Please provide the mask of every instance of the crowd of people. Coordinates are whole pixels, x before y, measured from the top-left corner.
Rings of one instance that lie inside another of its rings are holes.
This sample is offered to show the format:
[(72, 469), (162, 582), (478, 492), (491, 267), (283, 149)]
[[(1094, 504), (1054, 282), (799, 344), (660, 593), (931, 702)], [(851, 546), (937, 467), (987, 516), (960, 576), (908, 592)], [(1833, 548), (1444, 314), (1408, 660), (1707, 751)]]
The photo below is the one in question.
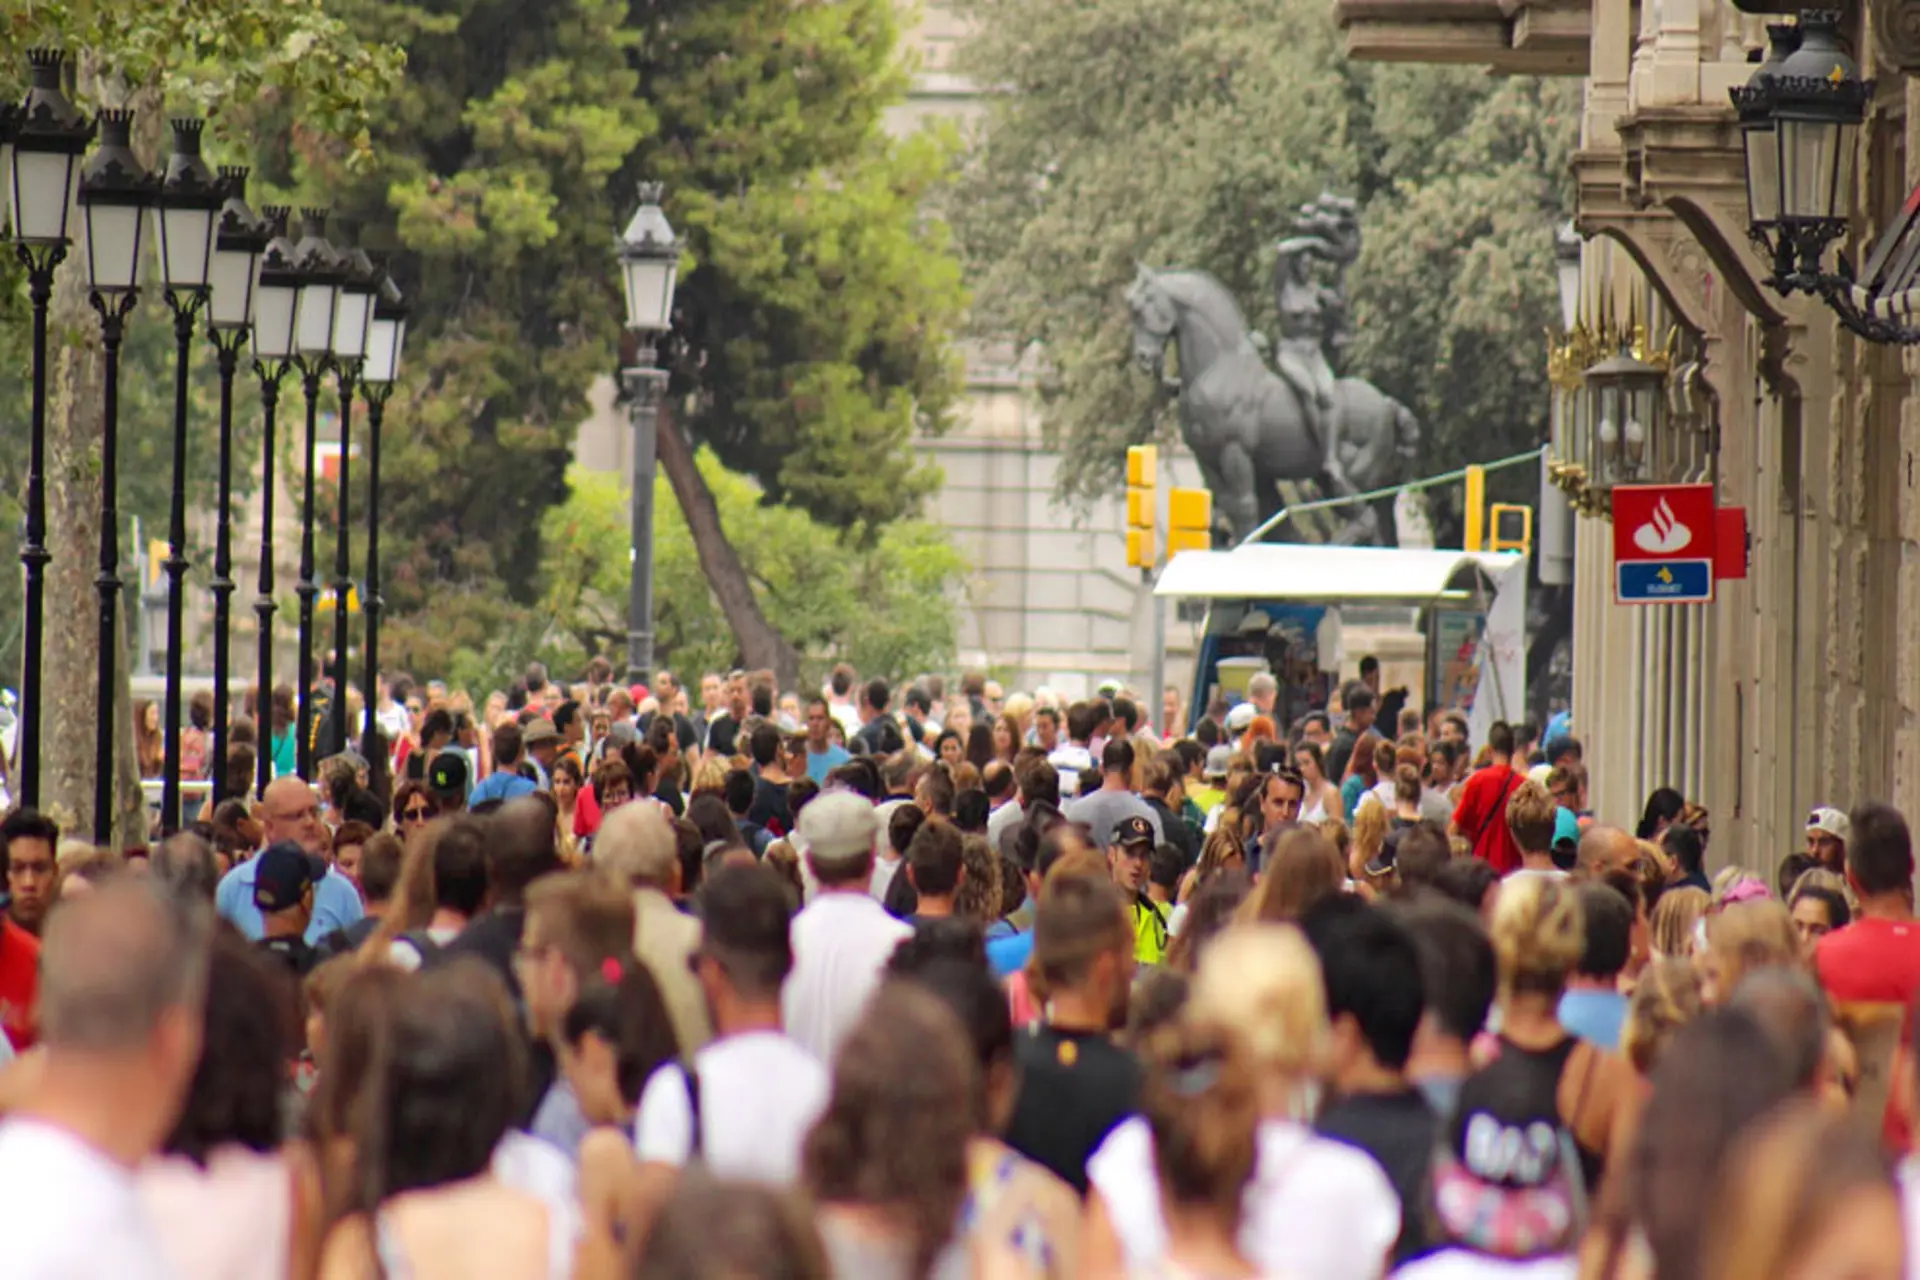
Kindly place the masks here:
[(1913, 1002), (1920, 979), (1912, 841), (1903, 815), (1875, 802), (1811, 812), (1804, 852), (1709, 858), (1709, 815), (1663, 787), (1631, 827), (1588, 812), (1583, 750), (1567, 724), (1493, 727), (1474, 744), (1463, 716), (1407, 708), (1369, 662), (1331, 706), (1283, 723), (1269, 676), (1189, 721), (1171, 690), (1154, 709), (1118, 687), (1079, 699), (1004, 691), (981, 673), (894, 687), (837, 668), (817, 693), (784, 691), (764, 672), (620, 685), (603, 663), (563, 687), (539, 667), (480, 703), (434, 682), (383, 681), (357, 740), (304, 779), (278, 765), (291, 695), (272, 694), (274, 781), (252, 796), (252, 761), (191, 827), (130, 851), (92, 848), (29, 809), (0, 821), (0, 1275), (25, 1280), (749, 1277), (1130, 1277), (1323, 1280), (1897, 1280), (1920, 1262), (1920, 1166), (1907, 1164), (1920, 1088)]

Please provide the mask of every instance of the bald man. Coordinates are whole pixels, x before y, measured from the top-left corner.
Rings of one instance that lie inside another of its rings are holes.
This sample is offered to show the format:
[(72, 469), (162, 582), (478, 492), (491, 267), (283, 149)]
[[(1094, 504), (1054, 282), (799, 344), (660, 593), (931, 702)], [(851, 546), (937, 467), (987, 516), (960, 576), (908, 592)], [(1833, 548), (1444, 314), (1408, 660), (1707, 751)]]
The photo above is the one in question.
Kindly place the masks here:
[[(266, 847), (286, 839), (329, 862), (328, 874), (316, 885), (313, 913), (304, 935), (306, 943), (315, 946), (336, 929), (344, 930), (364, 917), (364, 907), (353, 882), (331, 866), (329, 836), (318, 815), (317, 797), (307, 783), (289, 775), (270, 782), (255, 812), (264, 826)], [(257, 941), (264, 935), (264, 919), (255, 901), (256, 858), (235, 865), (221, 878), (215, 895), (219, 915), (234, 924), (249, 940)]]
[(113, 1277), (117, 1280), (161, 1280), (172, 1275), (135, 1185), (134, 1170), (158, 1149), (176, 1121), (199, 1056), (211, 921), (205, 906), (168, 901), (158, 880), (126, 876), (64, 903), (50, 916), (42, 947), (41, 1050), (45, 1056), (23, 1083), (19, 1104), (0, 1124), (0, 1232), (7, 1276)]
[(1609, 871), (1618, 870), (1633, 873), (1637, 868), (1640, 851), (1634, 836), (1620, 828), (1595, 823), (1582, 835), (1578, 847), (1578, 870), (1583, 879), (1598, 880)]
[(594, 865), (633, 889), (635, 910), (635, 953), (648, 967), (659, 987), (684, 1056), (704, 1046), (712, 1036), (711, 1020), (703, 992), (691, 971), (688, 960), (700, 946), (703, 931), (698, 920), (680, 911), (673, 902), (683, 889), (677, 837), (661, 805), (627, 804), (608, 812), (593, 842)]

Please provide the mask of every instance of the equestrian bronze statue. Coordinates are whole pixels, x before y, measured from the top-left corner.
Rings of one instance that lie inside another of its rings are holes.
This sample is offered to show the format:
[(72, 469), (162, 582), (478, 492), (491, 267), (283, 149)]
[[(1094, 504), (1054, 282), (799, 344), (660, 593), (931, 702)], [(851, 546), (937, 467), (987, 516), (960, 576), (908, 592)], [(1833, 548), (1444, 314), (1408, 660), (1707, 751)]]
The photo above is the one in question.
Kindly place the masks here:
[[(1133, 318), (1133, 356), (1177, 397), (1183, 436), (1212, 492), (1217, 530), (1236, 543), (1280, 510), (1279, 482), (1315, 481), (1326, 498), (1360, 494), (1400, 480), (1419, 443), (1419, 424), (1410, 410), (1363, 379), (1336, 375), (1348, 336), (1344, 273), (1359, 251), (1357, 218), (1352, 201), (1325, 195), (1300, 210), (1290, 234), (1277, 243), (1273, 278), (1280, 335), (1271, 348), (1277, 372), (1266, 365), (1261, 337), (1249, 329), (1238, 305), (1218, 280), (1203, 271), (1140, 269), (1126, 299)], [(1371, 502), (1335, 509), (1345, 518), (1337, 542), (1356, 544), (1392, 542), (1391, 524)], [(1178, 382), (1163, 379), (1167, 344), (1177, 346)]]

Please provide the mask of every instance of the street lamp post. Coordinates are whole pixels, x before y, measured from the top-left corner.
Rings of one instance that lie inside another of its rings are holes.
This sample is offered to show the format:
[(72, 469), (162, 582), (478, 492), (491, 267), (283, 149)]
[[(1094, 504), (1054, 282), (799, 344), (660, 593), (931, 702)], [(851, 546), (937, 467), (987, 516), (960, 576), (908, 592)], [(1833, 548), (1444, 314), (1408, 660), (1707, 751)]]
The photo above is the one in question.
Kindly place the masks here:
[(315, 603), (321, 589), (315, 577), (315, 478), (317, 451), (318, 407), (322, 376), (329, 364), (342, 271), (337, 254), (325, 238), (326, 208), (307, 208), (302, 211), (302, 237), (295, 249), (301, 282), (295, 333), (295, 366), (300, 371), (306, 411), (300, 575), (296, 590), (299, 600), (299, 675), (297, 733), (297, 772), (301, 778), (312, 780), (313, 750), (312, 697), (314, 678), (313, 630)]
[(352, 589), (350, 574), (350, 476), (351, 410), (356, 381), (366, 351), (369, 325), (378, 283), (378, 271), (361, 248), (341, 246), (338, 251), (343, 271), (330, 347), (338, 380), (340, 407), (339, 442), (340, 451), (337, 478), (337, 522), (334, 569), (334, 694), (331, 702), (330, 753), (342, 752), (349, 744), (349, 600)]
[(379, 625), (382, 606), (379, 575), (380, 481), (381, 447), (385, 407), (398, 374), (404, 345), (408, 308), (402, 293), (389, 275), (382, 271), (370, 326), (362, 376), (368, 402), (369, 478), (365, 598), (366, 634), (364, 657), (369, 695), (369, 712), (366, 719), (363, 753), (372, 759), (370, 740), (377, 724), (372, 709), (377, 702), (379, 674), (378, 655)]
[(659, 204), (664, 189), (659, 183), (642, 183), (639, 187), (640, 206), (622, 235), (618, 256), (623, 275), (627, 326), (640, 337), (635, 364), (621, 371), (623, 389), (628, 397), (633, 436), (631, 519), (631, 560), (627, 676), (629, 682), (645, 681), (653, 666), (652, 594), (652, 519), (659, 407), (669, 376), (657, 364), (655, 341), (670, 328), (679, 254), (675, 234)]
[(122, 581), (119, 576), (117, 471), (120, 358), (126, 319), (135, 303), (148, 212), (154, 200), (157, 184), (131, 150), (131, 110), (105, 110), (100, 115), (101, 144), (88, 161), (81, 176), (78, 200), (83, 215), (90, 304), (100, 315), (104, 353), (100, 533), (96, 587), (98, 598), (98, 644), (96, 682), (96, 745), (93, 832), (96, 843), (111, 846), (116, 735), (115, 690), (119, 653), (116, 625)]
[(68, 252), (68, 222), (75, 203), (81, 156), (93, 135), (94, 126), (67, 98), (62, 90), (63, 52), (38, 48), (29, 52), (31, 86), (14, 124), (6, 174), (12, 235), (17, 256), (27, 270), (32, 314), (32, 398), (22, 562), (25, 572), (19, 798), (24, 806), (37, 806), (39, 793), (44, 577), (51, 556), (46, 546), (45, 473), (48, 319), (55, 270)]
[(260, 259), (271, 236), (270, 227), (247, 204), (244, 193), (249, 170), (244, 167), (223, 167), (219, 172), (226, 195), (217, 224), (208, 301), (209, 335), (216, 349), (219, 384), (219, 419), (216, 539), (211, 589), (214, 602), (214, 674), (211, 770), (212, 797), (215, 805), (225, 798), (229, 708), (231, 598), (234, 591), (231, 551), (231, 482), (233, 387), (241, 349), (249, 338)]
[(296, 354), (296, 331), (301, 285), (295, 247), (288, 237), (289, 208), (269, 205), (264, 211), (272, 235), (263, 251), (254, 305), (253, 344), (254, 368), (260, 383), (263, 423), (262, 525), (255, 609), (257, 629), (256, 788), (262, 793), (273, 776), (272, 673), (272, 622), (276, 609), (273, 541), (276, 488), (276, 416), (281, 385)]
[(223, 200), (220, 181), (201, 156), (202, 119), (179, 118), (172, 121), (172, 149), (160, 193), (159, 224), (162, 273), (166, 302), (173, 315), (176, 340), (171, 494), (169, 530), (166, 675), (164, 729), (165, 757), (160, 826), (165, 833), (180, 829), (182, 678), (185, 577), (190, 564), (186, 557), (186, 479), (190, 357), (195, 318), (207, 297), (217, 213)]

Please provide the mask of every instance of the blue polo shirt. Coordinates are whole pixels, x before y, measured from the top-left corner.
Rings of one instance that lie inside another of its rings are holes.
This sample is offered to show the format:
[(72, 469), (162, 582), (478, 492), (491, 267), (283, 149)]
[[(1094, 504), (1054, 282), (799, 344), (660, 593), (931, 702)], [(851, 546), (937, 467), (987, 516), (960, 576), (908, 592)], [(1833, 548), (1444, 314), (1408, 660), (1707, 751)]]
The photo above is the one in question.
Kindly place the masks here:
[[(342, 929), (364, 918), (364, 909), (358, 892), (350, 880), (330, 867), (328, 873), (316, 886), (313, 916), (304, 936), (308, 945), (316, 945), (335, 929)], [(216, 907), (219, 915), (233, 924), (250, 940), (258, 941), (264, 935), (264, 918), (254, 899), (257, 858), (233, 866), (220, 880), (216, 893)]]
[(529, 794), (536, 790), (535, 782), (511, 771), (496, 771), (476, 785), (467, 799), (469, 808), (494, 800), (506, 801)]

